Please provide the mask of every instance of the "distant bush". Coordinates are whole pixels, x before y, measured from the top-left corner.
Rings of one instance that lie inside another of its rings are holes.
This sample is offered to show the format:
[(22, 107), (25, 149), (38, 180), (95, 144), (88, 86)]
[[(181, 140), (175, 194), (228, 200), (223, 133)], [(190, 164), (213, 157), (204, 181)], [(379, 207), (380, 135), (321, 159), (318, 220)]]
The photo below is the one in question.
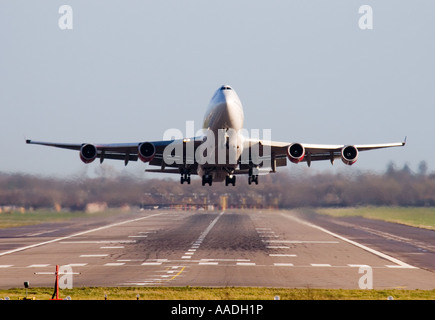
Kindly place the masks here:
[(388, 206), (435, 206), (435, 174), (427, 174), (427, 167), (422, 161), (418, 173), (414, 173), (406, 166), (398, 171), (391, 163), (385, 172), (381, 174), (354, 171), (350, 174), (338, 173), (290, 174), (289, 170), (282, 170), (278, 173), (261, 176), (259, 185), (250, 185), (244, 180), (245, 176), (239, 176), (236, 185), (226, 187), (224, 183), (216, 183), (211, 186), (202, 186), (200, 180), (193, 177), (190, 185), (182, 185), (175, 179), (151, 179), (117, 175), (106, 177), (71, 179), (59, 179), (15, 173), (14, 174), (0, 173), (0, 207), (13, 206), (28, 208), (66, 208), (72, 210), (85, 210), (87, 203), (106, 203), (110, 207), (134, 206), (138, 207), (188, 205), (219, 205), (222, 196), (227, 197), (228, 207), (271, 207), (290, 208), (311, 206), (312, 207), (341, 207), (361, 205)]

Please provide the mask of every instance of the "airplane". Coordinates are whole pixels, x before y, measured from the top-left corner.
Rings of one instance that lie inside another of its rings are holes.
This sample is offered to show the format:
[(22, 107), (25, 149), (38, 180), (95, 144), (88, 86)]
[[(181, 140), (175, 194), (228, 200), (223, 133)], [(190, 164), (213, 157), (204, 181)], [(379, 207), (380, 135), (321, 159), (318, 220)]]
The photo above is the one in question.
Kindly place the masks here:
[(293, 163), (306, 162), (309, 167), (313, 161), (329, 160), (333, 164), (335, 159), (341, 159), (347, 165), (352, 165), (358, 160), (359, 152), (384, 148), (405, 146), (407, 138), (402, 142), (378, 144), (345, 145), (310, 144), (295, 142), (278, 142), (267, 139), (252, 138), (243, 131), (244, 113), (243, 107), (239, 97), (233, 88), (228, 85), (222, 85), (214, 94), (207, 108), (201, 133), (190, 138), (174, 137), (165, 140), (128, 143), (94, 144), (88, 143), (73, 144), (65, 143), (57, 143), (26, 140), (27, 144), (48, 146), (79, 151), (80, 159), (87, 164), (99, 158), (101, 164), (106, 159), (123, 160), (126, 166), (129, 161), (135, 161), (140, 160), (152, 166), (161, 167), (144, 170), (148, 172), (175, 173), (180, 175), (180, 183), (190, 184), (192, 175), (198, 175), (202, 180), (202, 185), (225, 181), (226, 185), (235, 185), (237, 175), (248, 174), (248, 184), (258, 184), (259, 174), (276, 172), (276, 167), (287, 166), (287, 160)]

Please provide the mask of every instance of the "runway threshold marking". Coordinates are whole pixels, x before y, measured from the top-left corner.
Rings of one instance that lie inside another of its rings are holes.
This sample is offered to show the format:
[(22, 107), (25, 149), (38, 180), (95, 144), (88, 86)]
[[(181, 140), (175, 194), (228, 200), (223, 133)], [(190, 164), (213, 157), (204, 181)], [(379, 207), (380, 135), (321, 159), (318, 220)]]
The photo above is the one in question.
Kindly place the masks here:
[(391, 267), (400, 268), (415, 269), (419, 269), (416, 267), (408, 264), (400, 260), (381, 252), (368, 247), (357, 242), (346, 238), (321, 227), (300, 219), (295, 217), (284, 214), (281, 214), (287, 218), (293, 220), (297, 222), (319, 230), (324, 232), (334, 237), (344, 241), (382, 258), (390, 261), (396, 264), (396, 266), (388, 266)]
[(108, 225), (88, 230), (80, 232), (67, 236), (61, 237), (46, 241), (26, 246), (7, 251), (3, 252), (0, 253), (0, 256), (2, 256), (33, 248), (57, 242), (75, 237), (93, 232), (102, 230), (129, 223), (138, 221), (165, 214), (167, 214), (167, 212), (163, 212), (163, 213), (152, 214), (152, 215), (124, 221), (115, 223)]

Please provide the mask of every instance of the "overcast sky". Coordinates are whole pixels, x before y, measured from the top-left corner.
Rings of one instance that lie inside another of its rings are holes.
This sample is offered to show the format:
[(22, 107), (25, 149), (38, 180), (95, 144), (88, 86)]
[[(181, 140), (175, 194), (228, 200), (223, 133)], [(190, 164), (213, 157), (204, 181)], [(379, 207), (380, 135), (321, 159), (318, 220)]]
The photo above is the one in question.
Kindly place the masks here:
[[(400, 168), (407, 163), (415, 172), (421, 160), (426, 160), (430, 171), (435, 171), (435, 34), (435, 1), (368, 1), (364, 0), (318, 1), (307, 0), (283, 1), (224, 0), (218, 1), (183, 0), (151, 1), (77, 1), (28, 1), (0, 0), (0, 171), (34, 173), (46, 175), (68, 175), (94, 171), (100, 166), (98, 160), (88, 166), (82, 163), (77, 152), (24, 144), (25, 137), (37, 140), (61, 142), (92, 143), (133, 142), (162, 139), (166, 129), (175, 128), (185, 131), (186, 121), (195, 121), (195, 129), (200, 130), (206, 107), (215, 90), (222, 84), (229, 84), (237, 91), (244, 106), (246, 129), (272, 129), (272, 140), (307, 143), (352, 144), (399, 142), (408, 137), (407, 147), (361, 153), (358, 161), (350, 170), (384, 171), (391, 160)], [(359, 27), (359, 7), (369, 4), (373, 11), (373, 29), (364, 30)], [(73, 30), (59, 28), (59, 7), (69, 4), (73, 13)], [(126, 171), (143, 175), (146, 165), (140, 162), (129, 164)], [(311, 170), (330, 170), (330, 163), (313, 163)], [(109, 161), (104, 163), (122, 171), (123, 162)], [(337, 160), (334, 167), (343, 168), (344, 164)]]

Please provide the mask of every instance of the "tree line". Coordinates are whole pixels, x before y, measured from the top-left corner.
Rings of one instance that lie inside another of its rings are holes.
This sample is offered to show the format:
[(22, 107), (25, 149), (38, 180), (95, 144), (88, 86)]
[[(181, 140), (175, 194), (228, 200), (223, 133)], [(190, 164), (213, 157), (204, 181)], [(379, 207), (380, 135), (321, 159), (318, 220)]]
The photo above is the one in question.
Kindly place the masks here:
[(427, 166), (422, 161), (417, 172), (412, 172), (407, 165), (397, 170), (392, 162), (383, 173), (361, 172), (353, 170), (336, 173), (327, 172), (299, 171), (295, 174), (291, 169), (283, 170), (278, 173), (261, 176), (259, 185), (250, 185), (244, 180), (245, 176), (238, 176), (237, 186), (227, 186), (223, 183), (215, 183), (211, 186), (202, 187), (200, 179), (193, 177), (190, 185), (185, 184), (181, 185), (177, 179), (161, 179), (124, 175), (120, 174), (107, 176), (72, 178), (55, 178), (15, 173), (0, 173), (0, 208), (17, 207), (28, 209), (55, 208), (66, 210), (82, 210), (90, 203), (104, 203), (111, 208), (130, 206), (146, 208), (152, 206), (219, 206), (224, 196), (229, 207), (249, 208), (253, 207), (262, 208), (330, 207), (361, 206), (369, 205), (378, 206), (435, 206), (435, 173), (427, 173)]

